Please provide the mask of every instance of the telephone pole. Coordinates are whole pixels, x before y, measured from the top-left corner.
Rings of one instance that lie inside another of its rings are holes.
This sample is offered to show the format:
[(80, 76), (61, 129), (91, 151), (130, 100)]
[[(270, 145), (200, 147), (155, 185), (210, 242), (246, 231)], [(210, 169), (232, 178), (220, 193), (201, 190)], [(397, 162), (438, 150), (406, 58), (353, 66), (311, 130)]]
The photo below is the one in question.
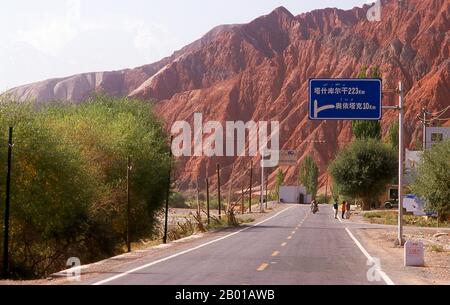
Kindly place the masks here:
[(253, 176), (253, 162), (251, 162), (250, 165), (250, 178), (249, 195), (249, 213), (253, 212), (252, 211), (252, 186), (253, 180), (252, 182)]
[(208, 227), (210, 224), (210, 204), (209, 187), (209, 180), (207, 177), (205, 181), (206, 183), (206, 197), (207, 213), (207, 219)]
[(265, 185), (265, 201), (266, 199), (265, 206), (266, 210), (268, 207), (268, 181), (269, 175), (266, 176)]
[(165, 244), (167, 243), (168, 227), (168, 216), (169, 204), (169, 200), (171, 184), (171, 169), (172, 163), (171, 165), (172, 159), (172, 149), (173, 135), (172, 137), (171, 135), (169, 151), (170, 150), (169, 154), (170, 160), (168, 175), (168, 185), (166, 191), (165, 213), (165, 223), (164, 230), (163, 243)]
[(427, 148), (426, 134), (427, 128), (427, 112), (426, 108), (424, 108), (422, 109), (423, 113), (423, 150), (424, 152)]
[(404, 160), (403, 156), (404, 148), (404, 143), (403, 139), (404, 133), (404, 93), (403, 84), (400, 80), (399, 85), (399, 107), (398, 105), (399, 111), (399, 155), (398, 184), (398, 196), (399, 196), (398, 200), (399, 204), (398, 223), (398, 241), (401, 246), (404, 244), (403, 237), (403, 164)]
[[(403, 185), (404, 153), (404, 143), (403, 139), (404, 135), (404, 90), (403, 84), (400, 80), (398, 89), (393, 91), (399, 95), (399, 101), (398, 106), (383, 106), (382, 108), (387, 110), (390, 109), (398, 111), (399, 125), (398, 166), (398, 235), (397, 237), (399, 245), (404, 246), (403, 231)], [(393, 92), (390, 89), (389, 92)]]
[(260, 195), (260, 213), (264, 212), (264, 193), (265, 175), (265, 164), (264, 160), (265, 156), (265, 153), (261, 154), (261, 176)]
[(127, 162), (127, 209), (126, 214), (127, 212), (126, 223), (126, 238), (127, 248), (127, 252), (131, 252), (131, 248), (130, 229), (130, 181), (129, 183), (130, 178), (131, 164), (131, 160), (129, 156), (128, 155)]
[(218, 207), (219, 219), (221, 219), (221, 190), (220, 173), (220, 166), (221, 165), (217, 164), (217, 174), (218, 192)]
[(11, 176), (12, 154), (12, 148), (13, 144), (12, 141), (13, 127), (9, 127), (8, 153), (7, 169), (6, 188), (6, 199), (5, 203), (4, 224), (4, 231), (3, 254), (3, 277), (8, 279), (9, 267), (9, 225), (10, 203), (10, 192)]

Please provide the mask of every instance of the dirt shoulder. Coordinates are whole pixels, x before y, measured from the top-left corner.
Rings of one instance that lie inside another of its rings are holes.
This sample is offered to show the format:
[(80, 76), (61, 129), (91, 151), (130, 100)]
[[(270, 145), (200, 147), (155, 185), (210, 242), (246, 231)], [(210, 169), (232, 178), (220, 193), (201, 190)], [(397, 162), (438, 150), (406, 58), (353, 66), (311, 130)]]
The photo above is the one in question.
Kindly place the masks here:
[[(395, 227), (375, 227), (373, 228), (358, 228), (352, 229), (352, 231), (372, 256), (380, 259), (382, 264), (381, 268), (391, 277), (395, 284), (406, 285), (450, 285), (450, 236), (448, 231), (442, 231), (438, 229), (426, 229), (409, 227), (404, 229), (406, 240), (423, 242), (425, 246), (425, 267), (404, 267), (404, 248), (393, 245), (397, 237), (397, 232)], [(439, 237), (438, 233), (444, 234)]]
[[(82, 265), (81, 270), (83, 281), (93, 278), (102, 274), (111, 273), (118, 269), (126, 269), (143, 261), (155, 260), (160, 259), (173, 254), (209, 241), (221, 237), (239, 230), (246, 226), (250, 226), (272, 216), (274, 214), (288, 207), (288, 205), (273, 203), (269, 203), (268, 210), (264, 213), (247, 213), (241, 217), (250, 218), (254, 221), (235, 227), (216, 229), (203, 233), (198, 233), (182, 239), (171, 242), (167, 244), (160, 244), (148, 246), (143, 245), (136, 247), (137, 250), (94, 263), (87, 265)], [(60, 273), (49, 277), (46, 279), (22, 281), (0, 280), (0, 285), (57, 285), (70, 284), (71, 282), (67, 279), (65, 271), (61, 271)], [(182, 215), (190, 214), (187, 211), (181, 211), (177, 209), (176, 212)], [(253, 211), (257, 211), (256, 205)]]

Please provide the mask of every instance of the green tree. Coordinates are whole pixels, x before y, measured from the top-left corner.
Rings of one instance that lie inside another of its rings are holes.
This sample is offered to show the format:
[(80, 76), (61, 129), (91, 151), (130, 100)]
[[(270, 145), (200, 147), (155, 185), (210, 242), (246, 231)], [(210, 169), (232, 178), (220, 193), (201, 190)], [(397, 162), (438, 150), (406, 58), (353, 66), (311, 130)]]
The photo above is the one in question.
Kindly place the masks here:
[(279, 169), (276, 176), (275, 193), (275, 195), (278, 201), (280, 200), (280, 188), (283, 184), (284, 182), (285, 176), (282, 170), (280, 169)]
[[(357, 120), (352, 122), (353, 133), (358, 140), (371, 139), (381, 139), (381, 125), (379, 121), (361, 121)], [(375, 66), (369, 69), (367, 67), (363, 66), (358, 74), (358, 78), (381, 78), (381, 75), (379, 67)]]
[(359, 121), (353, 121), (352, 126), (354, 136), (355, 135), (356, 139), (361, 140), (373, 139), (380, 140), (381, 138), (381, 126), (379, 121), (361, 121), (357, 120)]
[[(58, 137), (49, 130), (44, 121), (36, 113), (31, 104), (4, 103), (0, 104), (0, 182), (6, 181), (6, 169), (8, 126), (13, 126), (13, 142), (11, 187), (10, 258), (11, 270), (13, 277), (19, 276), (32, 278), (45, 274), (57, 265), (64, 266), (69, 253), (84, 252), (83, 237), (88, 232), (89, 204), (96, 198), (95, 183), (86, 168), (86, 164), (75, 148), (64, 144)], [(0, 198), (5, 198), (5, 188), (0, 186)], [(4, 211), (2, 207), (0, 213), (2, 220)]]
[(387, 185), (395, 175), (396, 171), (397, 161), (396, 155), (392, 148), (387, 145), (375, 140), (369, 140), (365, 141), (357, 140), (357, 141), (340, 151), (334, 161), (330, 166), (329, 170), (334, 181), (341, 195), (362, 199), (364, 210), (369, 210), (373, 201), (384, 191)]
[(412, 192), (426, 199), (427, 203), (427, 210), (438, 212), (442, 220), (446, 219), (450, 214), (450, 139), (434, 146), (430, 149), (424, 152), (422, 158), (422, 162), (418, 167), (415, 179), (411, 186)]
[(300, 166), (299, 175), (299, 180), (300, 184), (304, 185), (308, 194), (311, 194), (315, 198), (317, 194), (318, 186), (318, 180), (319, 170), (314, 160), (311, 156), (307, 156), (302, 162)]
[(397, 151), (398, 151), (399, 137), (398, 139), (399, 133), (399, 125), (398, 121), (395, 121), (390, 127), (388, 134), (388, 142), (391, 146), (391, 147)]
[[(60, 103), (37, 107), (30, 103), (17, 103), (4, 97), (0, 99), (0, 181), (5, 181), (6, 170), (7, 134), (9, 125), (14, 127), (14, 136), (11, 201), (11, 266), (15, 275), (27, 278), (41, 276), (63, 269), (68, 257), (77, 256), (86, 264), (121, 252), (125, 241), (126, 180), (127, 156), (131, 156), (133, 167), (130, 179), (131, 217), (131, 231), (133, 240), (151, 237), (158, 233), (158, 215), (163, 205), (168, 180), (167, 176), (171, 163), (166, 135), (159, 120), (153, 115), (151, 104), (129, 99), (116, 99), (103, 96), (97, 96), (79, 105)], [(0, 198), (4, 198), (4, 187), (0, 187)], [(0, 209), (0, 216), (3, 220), (3, 209)]]

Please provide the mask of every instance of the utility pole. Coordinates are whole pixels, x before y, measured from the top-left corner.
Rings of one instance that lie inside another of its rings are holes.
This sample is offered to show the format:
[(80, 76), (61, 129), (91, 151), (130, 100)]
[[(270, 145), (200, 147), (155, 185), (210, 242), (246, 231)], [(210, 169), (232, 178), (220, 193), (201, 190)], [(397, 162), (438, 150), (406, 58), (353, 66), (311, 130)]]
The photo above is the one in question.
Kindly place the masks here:
[(10, 202), (10, 192), (11, 176), (12, 154), (12, 148), (13, 144), (12, 141), (13, 127), (9, 127), (8, 153), (7, 169), (6, 190), (5, 212), (4, 215), (4, 234), (3, 251), (4, 249), (3, 256), (3, 277), (8, 279), (9, 269), (9, 227)]
[(267, 175), (265, 182), (265, 198), (266, 202), (265, 203), (265, 207), (267, 210), (268, 206), (268, 180), (269, 176)]
[(128, 156), (127, 161), (127, 208), (126, 227), (126, 236), (127, 252), (131, 252), (131, 248), (130, 231), (130, 184), (129, 182), (130, 178), (131, 164), (131, 160), (130, 156)]
[[(383, 106), (382, 109), (389, 109), (396, 110), (400, 113), (398, 114), (399, 120), (399, 130), (398, 165), (398, 227), (398, 235), (397, 237), (399, 245), (404, 245), (403, 232), (403, 178), (404, 160), (403, 156), (404, 152), (404, 143), (403, 139), (404, 135), (404, 91), (403, 84), (400, 80), (398, 90), (394, 91), (399, 94), (399, 102), (398, 106)], [(389, 92), (393, 92), (390, 89)]]
[(217, 164), (217, 174), (218, 192), (218, 207), (219, 219), (221, 219), (221, 191), (220, 174), (220, 166), (221, 165)]
[(399, 107), (398, 105), (399, 111), (399, 153), (398, 184), (398, 196), (399, 196), (398, 200), (399, 204), (398, 221), (398, 241), (401, 246), (404, 244), (403, 239), (403, 164), (404, 158), (403, 160), (404, 143), (403, 139), (404, 133), (404, 91), (402, 82), (400, 80), (399, 85)]
[(325, 204), (329, 203), (328, 202), (328, 175), (326, 179), (326, 183), (325, 198)]
[(427, 127), (427, 111), (424, 106), (424, 108), (422, 108), (423, 114), (423, 151), (426, 151), (427, 147), (426, 135)]
[(249, 213), (253, 212), (252, 211), (252, 186), (253, 180), (252, 182), (253, 176), (253, 164), (251, 160), (250, 169), (250, 179), (249, 196)]
[(227, 209), (228, 211), (231, 205), (232, 189), (233, 173), (234, 167), (234, 163), (231, 169), (231, 172), (229, 182), (229, 187), (227, 203)]
[(244, 206), (245, 204), (245, 192), (244, 190), (245, 186), (245, 182), (243, 179), (242, 183), (241, 204), (241, 214), (243, 215), (245, 212)]
[(210, 224), (210, 206), (209, 189), (209, 180), (210, 179), (206, 178), (206, 196), (207, 212), (207, 222), (209, 226)]
[(261, 177), (260, 194), (260, 211), (261, 213), (264, 212), (264, 170), (265, 172), (264, 163), (264, 156), (262, 153), (261, 158)]
[(196, 196), (197, 210), (199, 215), (200, 215), (200, 211), (201, 211), (200, 207), (199, 194), (199, 180), (197, 175), (196, 182)]
[(166, 192), (165, 212), (165, 223), (164, 230), (163, 243), (165, 244), (167, 243), (168, 227), (168, 216), (169, 204), (169, 200), (171, 184), (171, 169), (172, 163), (171, 165), (172, 159), (172, 148), (173, 136), (171, 136), (170, 142), (170, 146), (169, 150), (170, 150), (169, 154), (170, 158), (169, 162), (170, 162), (169, 166), (168, 177), (168, 184)]

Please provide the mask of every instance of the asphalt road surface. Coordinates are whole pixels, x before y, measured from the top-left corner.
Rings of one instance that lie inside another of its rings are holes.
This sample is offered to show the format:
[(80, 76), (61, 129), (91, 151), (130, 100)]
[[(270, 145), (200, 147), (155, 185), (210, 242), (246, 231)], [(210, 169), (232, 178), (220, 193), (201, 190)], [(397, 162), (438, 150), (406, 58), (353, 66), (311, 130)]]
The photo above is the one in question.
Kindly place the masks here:
[(314, 215), (310, 213), (309, 206), (292, 205), (273, 215), (262, 223), (253, 226), (245, 227), (240, 230), (174, 253), (162, 258), (150, 258), (146, 261), (122, 270), (117, 270), (80, 283), (83, 284), (112, 285), (179, 285), (245, 285), (330, 284), (385, 284), (390, 282), (383, 277), (375, 281), (369, 275), (371, 266), (367, 265), (369, 255), (352, 237), (345, 225), (334, 218), (332, 209), (328, 206), (321, 206), (318, 214)]

